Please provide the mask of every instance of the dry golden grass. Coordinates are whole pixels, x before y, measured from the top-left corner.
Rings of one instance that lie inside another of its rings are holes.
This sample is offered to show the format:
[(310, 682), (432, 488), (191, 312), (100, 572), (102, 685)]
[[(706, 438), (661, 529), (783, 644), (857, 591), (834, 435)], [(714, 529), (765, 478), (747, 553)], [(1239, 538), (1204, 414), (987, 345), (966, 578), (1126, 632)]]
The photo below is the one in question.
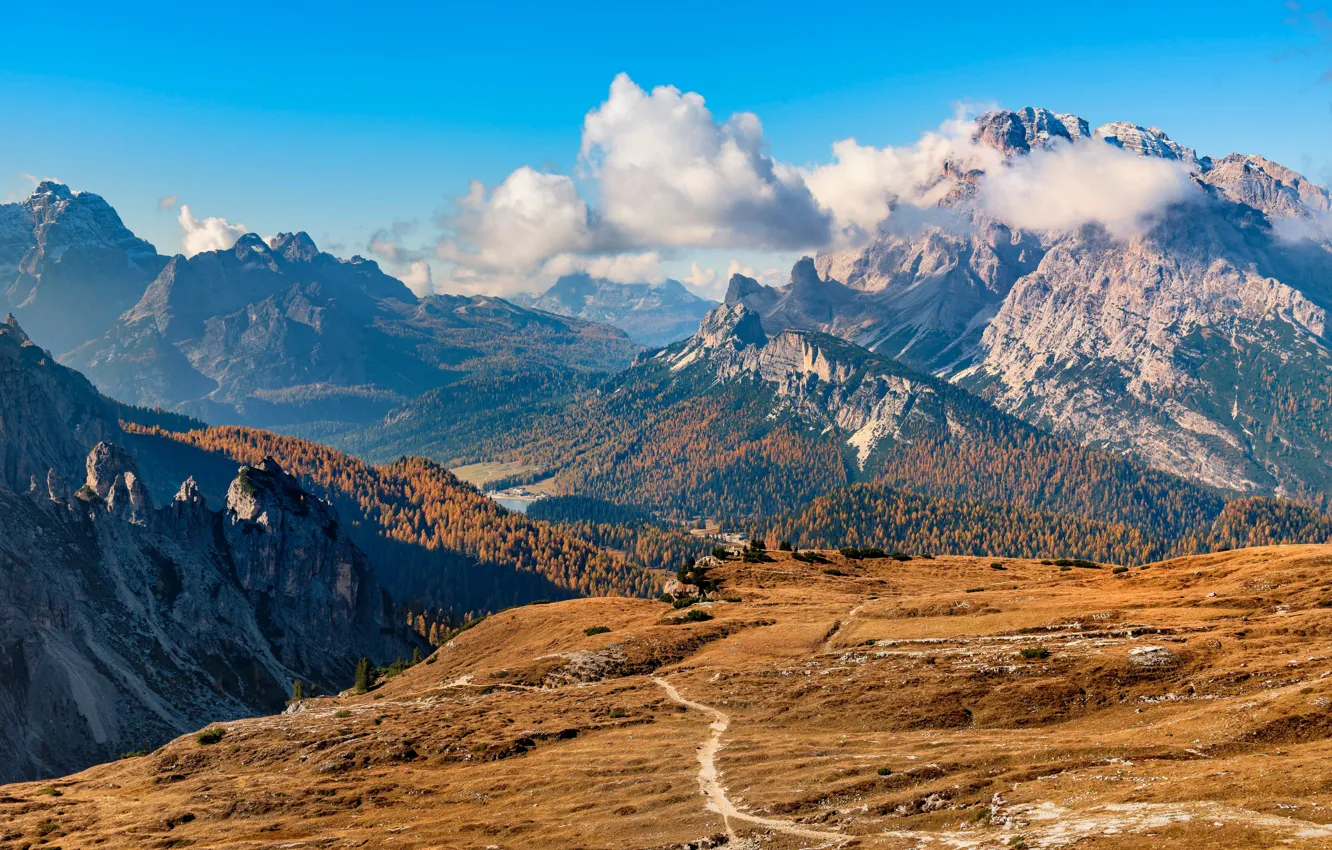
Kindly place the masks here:
[[(779, 556), (772, 564), (727, 565), (725, 593), (742, 601), (713, 603), (710, 621), (681, 625), (670, 606), (644, 600), (590, 599), (517, 609), (494, 616), (370, 695), (309, 700), (287, 715), (224, 723), (225, 737), (211, 746), (186, 735), (148, 756), (102, 765), (62, 780), (0, 787), (0, 847), (125, 848), (192, 847), (588, 848), (745, 847), (1332, 847), (1332, 606), (1332, 546), (1264, 548), (1182, 559), (1121, 574), (1006, 559), (996, 571), (988, 558), (851, 561), (827, 555), (842, 577)], [(1163, 666), (1136, 666), (1128, 653), (1146, 646), (1162, 647)], [(701, 765), (715, 751), (716, 782)]]

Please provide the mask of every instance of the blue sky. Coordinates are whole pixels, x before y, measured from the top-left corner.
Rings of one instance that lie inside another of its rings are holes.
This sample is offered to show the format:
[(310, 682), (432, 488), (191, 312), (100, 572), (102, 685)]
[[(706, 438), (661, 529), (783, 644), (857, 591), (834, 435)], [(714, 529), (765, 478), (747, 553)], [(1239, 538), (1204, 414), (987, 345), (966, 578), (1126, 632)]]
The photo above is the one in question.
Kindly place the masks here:
[[(644, 88), (667, 84), (701, 94), (719, 121), (740, 110), (757, 113), (772, 158), (797, 165), (826, 162), (831, 142), (851, 135), (863, 144), (906, 145), (950, 116), (956, 103), (1047, 106), (1101, 123), (1118, 119), (1159, 126), (1200, 153), (1259, 152), (1325, 182), (1332, 179), (1332, 37), (1317, 6), (1258, 1), (1205, 4), (781, 3), (301, 4), (274, 10), (257, 4), (142, 4), (134, 11), (108, 4), (26, 3), (6, 11), (7, 49), (0, 53), (0, 102), (8, 119), (0, 140), (4, 195), (25, 196), (30, 176), (52, 176), (107, 197), (131, 228), (166, 252), (180, 251), (181, 233), (174, 210), (158, 211), (157, 199), (174, 194), (199, 216), (221, 216), (264, 234), (301, 228), (345, 255), (364, 251), (372, 233), (395, 222), (416, 223), (406, 239), (427, 248), (438, 238), (437, 216), (476, 179), (493, 186), (517, 167), (574, 174), (584, 114), (604, 101), (614, 75), (625, 72)], [(668, 272), (682, 274), (695, 259), (707, 264), (786, 262), (780, 252), (710, 246), (664, 251)]]

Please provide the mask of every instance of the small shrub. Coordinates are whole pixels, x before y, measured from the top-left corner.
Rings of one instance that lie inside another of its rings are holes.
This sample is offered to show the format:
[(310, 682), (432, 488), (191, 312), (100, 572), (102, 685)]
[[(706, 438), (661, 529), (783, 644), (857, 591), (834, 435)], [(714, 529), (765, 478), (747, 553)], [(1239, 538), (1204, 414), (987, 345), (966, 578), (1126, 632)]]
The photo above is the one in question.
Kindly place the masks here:
[(436, 663), (437, 659), (436, 655), (432, 654), (426, 658), (424, 663), (427, 665), (431, 665)]
[(897, 562), (904, 562), (912, 560), (912, 555), (899, 551), (893, 551), (888, 557)]
[(672, 607), (677, 610), (694, 605), (697, 601), (697, 599), (693, 597), (684, 597), (673, 600)]
[(147, 756), (150, 752), (146, 749), (139, 749), (123, 753), (118, 757), (122, 760)]
[(847, 574), (841, 570), (834, 568), (830, 567), (822, 570), (824, 574), (832, 576), (846, 576)]
[(372, 699), (377, 701), (383, 699), (384, 695), (381, 693), (376, 693), (372, 695)]
[(1071, 559), (1061, 558), (1053, 561), (1054, 565), (1062, 567), (1068, 566), (1089, 569), (1101, 569), (1101, 566), (1095, 562), (1083, 559)]
[(1041, 646), (1035, 647), (1025, 647), (1020, 650), (1021, 657), (1030, 660), (1043, 659), (1048, 658), (1050, 654), (1048, 649)]
[(678, 621), (680, 622), (687, 623), (707, 621), (713, 619), (712, 615), (700, 609), (694, 609), (687, 612), (685, 616)]
[(863, 556), (860, 549), (851, 547), (843, 547), (838, 550), (843, 557), (849, 560), (860, 560)]
[(1128, 572), (1128, 568), (1124, 566), (1120, 566), (1112, 569), (1112, 574), (1118, 575)]
[[(861, 554), (862, 558), (878, 559), (882, 558), (889, 557), (885, 551), (877, 547), (861, 548)], [(910, 560), (909, 556), (905, 556), (901, 559), (896, 556), (904, 553), (894, 553), (893, 557), (897, 560)]]
[(585, 636), (590, 636), (607, 633), (611, 631), (609, 627), (602, 625), (587, 627), (584, 631)]
[(1323, 599), (1316, 602), (1317, 607), (1321, 607), (1325, 608), (1332, 607), (1332, 599)]
[(211, 727), (196, 734), (196, 742), (201, 745), (210, 745), (215, 744), (221, 741), (225, 735), (225, 729), (221, 727)]
[(1059, 571), (1064, 572), (1071, 571), (1072, 567), (1067, 565), (1059, 566)]
[(742, 597), (736, 596), (726, 596), (721, 598), (722, 600), (729, 603), (740, 603), (743, 601)]
[(351, 717), (352, 713), (349, 709), (342, 709), (335, 712), (334, 716), (335, 718), (344, 719)]
[(624, 718), (628, 716), (628, 712), (626, 710), (616, 707), (609, 712), (609, 718)]
[(674, 602), (675, 598), (671, 594), (663, 593), (658, 597), (658, 601), (663, 603), (670, 604)]
[(43, 796), (62, 796), (62, 793), (58, 789), (48, 786), (42, 788), (37, 791), (37, 794)]
[(879, 767), (877, 770), (877, 775), (882, 776), (888, 776), (892, 774), (892, 770), (887, 767)]
[(779, 543), (778, 548), (779, 551), (784, 551), (788, 552), (793, 551), (793, 547), (790, 541), (784, 540)]
[(934, 555), (926, 553), (916, 554), (916, 557), (923, 559), (930, 560), (934, 560)]
[(968, 593), (977, 593), (982, 592), (986, 589), (982, 587), (976, 587), (972, 588), (967, 588), (965, 592)]
[(992, 562), (989, 566), (990, 569), (995, 570), (1007, 570), (1008, 568), (1001, 562)]
[(38, 836), (44, 837), (55, 831), (59, 827), (56, 822), (50, 820), (46, 820), (37, 824), (36, 829)]
[(1043, 565), (1054, 565), (1054, 561), (1049, 559), (1043, 559), (1039, 562)]

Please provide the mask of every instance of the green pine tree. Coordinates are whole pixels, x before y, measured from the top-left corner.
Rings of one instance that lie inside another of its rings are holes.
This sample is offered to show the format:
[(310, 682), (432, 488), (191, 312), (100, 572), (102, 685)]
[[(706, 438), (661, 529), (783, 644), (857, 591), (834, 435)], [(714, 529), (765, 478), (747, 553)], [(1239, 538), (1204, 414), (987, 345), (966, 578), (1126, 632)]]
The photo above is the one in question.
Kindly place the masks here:
[(357, 664), (355, 676), (355, 692), (358, 694), (364, 694), (368, 692), (373, 683), (373, 668), (369, 659), (364, 656)]
[(305, 699), (305, 692), (304, 683), (299, 679), (294, 679), (292, 687), (292, 693), (291, 702), (296, 702)]

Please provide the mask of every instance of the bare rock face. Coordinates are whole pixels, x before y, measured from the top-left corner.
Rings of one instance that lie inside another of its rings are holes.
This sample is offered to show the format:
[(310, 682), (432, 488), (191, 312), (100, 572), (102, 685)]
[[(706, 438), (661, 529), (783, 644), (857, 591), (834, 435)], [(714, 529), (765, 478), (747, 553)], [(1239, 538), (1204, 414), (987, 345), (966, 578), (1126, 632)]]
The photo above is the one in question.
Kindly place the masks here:
[(334, 506), (304, 491), (298, 482), (269, 457), (255, 466), (242, 467), (228, 490), (223, 528), (240, 588), (267, 599), (266, 613), (275, 650), (284, 663), (320, 672), (326, 680), (334, 677), (356, 647), (368, 647), (376, 657), (389, 656), (404, 645), (396, 635), (392, 605), (376, 583), (372, 566), (341, 529)]
[[(0, 591), (0, 782), (64, 774), (215, 722), (280, 710), (296, 677), (330, 692), (350, 682), (357, 659), (365, 655), (381, 663), (410, 655), (415, 638), (399, 625), (366, 557), (346, 538), (331, 507), (303, 491), (293, 478), (262, 464), (232, 488), (236, 513), (209, 510), (195, 481), (187, 480), (164, 508), (154, 509), (134, 456), (124, 449), (114, 407), (77, 374), (57, 364), (10, 320), (0, 330)], [(81, 478), (87, 483), (75, 494), (66, 482)]]
[(771, 387), (781, 407), (805, 421), (840, 431), (864, 470), (877, 448), (912, 439), (923, 429), (952, 431), (967, 414), (955, 410), (967, 395), (945, 383), (918, 373), (890, 358), (877, 355), (829, 335), (805, 331), (786, 330), (768, 340), (757, 327), (757, 314), (740, 302), (716, 308), (688, 344), (662, 353), (673, 371), (704, 369), (723, 380), (752, 379)]
[(87, 472), (86, 485), (92, 492), (105, 501), (110, 512), (127, 519), (139, 521), (146, 517), (151, 508), (150, 499), (148, 492), (139, 476), (133, 457), (124, 448), (105, 442), (99, 442), (89, 454), (86, 463)]

